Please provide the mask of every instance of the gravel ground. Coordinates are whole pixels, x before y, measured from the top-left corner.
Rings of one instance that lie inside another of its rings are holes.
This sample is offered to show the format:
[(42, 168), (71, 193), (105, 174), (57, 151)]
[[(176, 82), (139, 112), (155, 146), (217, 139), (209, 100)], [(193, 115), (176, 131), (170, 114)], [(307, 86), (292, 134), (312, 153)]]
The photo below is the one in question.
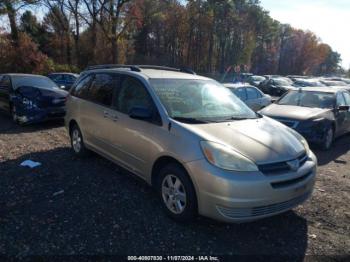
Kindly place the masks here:
[[(63, 255), (82, 254), (86, 255), (107, 254), (142, 255), (170, 254), (177, 255), (227, 255), (231, 254), (268, 255), (285, 255), (298, 256), (301, 260), (307, 255), (350, 255), (350, 135), (337, 140), (332, 151), (326, 153), (315, 150), (319, 160), (319, 171), (315, 190), (311, 199), (302, 206), (281, 215), (248, 224), (223, 224), (201, 217), (191, 224), (186, 225), (178, 224), (164, 215), (154, 192), (144, 183), (116, 165), (96, 155), (83, 159), (76, 158), (70, 150), (68, 137), (62, 123), (53, 122), (24, 127), (13, 124), (8, 116), (0, 114), (0, 254), (15, 255)], [(25, 159), (41, 162), (42, 166), (31, 169), (19, 166)]]

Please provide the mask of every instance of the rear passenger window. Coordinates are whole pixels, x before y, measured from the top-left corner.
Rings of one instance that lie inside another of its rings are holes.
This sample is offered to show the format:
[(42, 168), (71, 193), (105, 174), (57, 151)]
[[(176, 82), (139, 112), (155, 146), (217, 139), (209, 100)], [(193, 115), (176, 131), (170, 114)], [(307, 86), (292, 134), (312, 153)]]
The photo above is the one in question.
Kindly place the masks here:
[(93, 102), (107, 106), (111, 106), (112, 102), (114, 86), (115, 88), (118, 84), (118, 79), (120, 78), (116, 75), (108, 74), (104, 74), (100, 73), (102, 74), (96, 74), (92, 82), (90, 89), (89, 99)]
[(88, 75), (88, 76), (79, 81), (79, 82), (74, 88), (71, 93), (74, 96), (76, 96), (80, 98), (87, 99), (88, 99), (89, 95), (89, 89), (92, 79), (92, 75)]
[(150, 96), (145, 88), (142, 83), (138, 80), (134, 78), (130, 77), (125, 77), (121, 84), (121, 88), (118, 95), (117, 104), (117, 110), (123, 113), (128, 114), (133, 107), (141, 107), (148, 108), (152, 110), (152, 106), (153, 104)]

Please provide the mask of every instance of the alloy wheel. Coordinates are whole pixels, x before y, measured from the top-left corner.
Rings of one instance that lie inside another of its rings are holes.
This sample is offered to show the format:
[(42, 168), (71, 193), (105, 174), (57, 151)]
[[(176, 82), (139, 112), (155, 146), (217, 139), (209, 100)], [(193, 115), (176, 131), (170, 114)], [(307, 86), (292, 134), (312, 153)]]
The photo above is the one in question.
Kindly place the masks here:
[(82, 141), (79, 130), (78, 129), (74, 129), (72, 133), (72, 145), (75, 152), (78, 153), (81, 151), (82, 145)]
[(166, 206), (171, 212), (175, 214), (179, 214), (183, 212), (185, 210), (186, 204), (186, 197), (187, 199), (185, 188), (180, 179), (176, 176), (172, 174), (170, 174), (165, 176), (162, 182), (162, 197), (164, 202)]

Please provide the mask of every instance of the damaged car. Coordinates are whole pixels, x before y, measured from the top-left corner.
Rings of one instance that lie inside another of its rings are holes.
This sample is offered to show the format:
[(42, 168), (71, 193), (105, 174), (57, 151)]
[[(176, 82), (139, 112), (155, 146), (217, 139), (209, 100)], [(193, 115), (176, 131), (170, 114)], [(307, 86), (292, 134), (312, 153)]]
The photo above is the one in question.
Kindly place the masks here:
[(328, 87), (309, 87), (303, 88), (296, 91), (291, 91), (269, 106), (258, 112), (264, 115), (270, 117), (278, 121), (295, 130), (303, 136), (309, 142), (319, 145), (324, 150), (330, 149), (335, 138), (344, 134), (350, 132), (350, 93), (342, 88)]
[(62, 90), (50, 79), (44, 76), (39, 75), (21, 74), (3, 74), (0, 80), (0, 109), (7, 112), (11, 113), (13, 119), (16, 123), (23, 124), (29, 124), (54, 119), (63, 119), (65, 115), (65, 104), (68, 93), (66, 91)]

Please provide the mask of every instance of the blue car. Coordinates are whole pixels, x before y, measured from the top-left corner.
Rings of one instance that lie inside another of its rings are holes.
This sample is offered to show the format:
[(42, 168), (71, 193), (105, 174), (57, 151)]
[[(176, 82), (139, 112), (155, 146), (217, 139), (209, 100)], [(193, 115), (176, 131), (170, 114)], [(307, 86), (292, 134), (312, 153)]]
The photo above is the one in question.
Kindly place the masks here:
[(78, 74), (70, 73), (52, 73), (47, 76), (53, 81), (61, 88), (67, 90), (69, 90), (79, 76)]
[(65, 103), (68, 92), (61, 89), (50, 79), (44, 76), (39, 75), (21, 74), (5, 74), (0, 76), (0, 109), (4, 111), (10, 112), (14, 121), (20, 124), (27, 124), (39, 122), (52, 119), (63, 119), (65, 115)]

